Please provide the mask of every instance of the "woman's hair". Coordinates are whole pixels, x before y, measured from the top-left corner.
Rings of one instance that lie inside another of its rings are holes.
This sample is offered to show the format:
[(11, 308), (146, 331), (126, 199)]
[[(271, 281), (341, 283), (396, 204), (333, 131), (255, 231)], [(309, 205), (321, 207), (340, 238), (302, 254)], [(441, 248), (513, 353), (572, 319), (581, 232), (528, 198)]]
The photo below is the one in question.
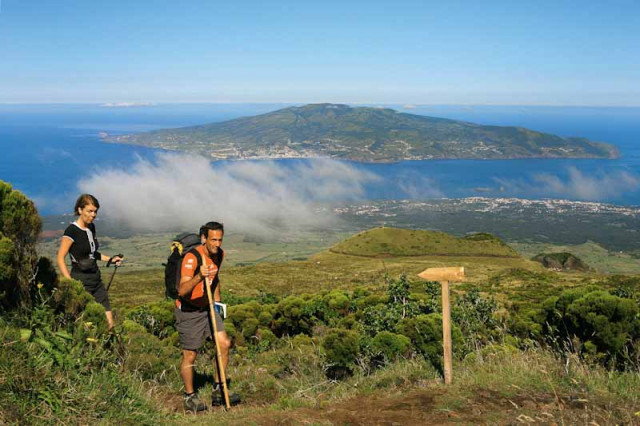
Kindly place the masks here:
[(94, 205), (98, 210), (100, 207), (99, 202), (93, 195), (89, 194), (81, 194), (78, 198), (75, 204), (74, 211), (74, 216), (79, 216), (78, 209), (82, 209), (88, 205)]

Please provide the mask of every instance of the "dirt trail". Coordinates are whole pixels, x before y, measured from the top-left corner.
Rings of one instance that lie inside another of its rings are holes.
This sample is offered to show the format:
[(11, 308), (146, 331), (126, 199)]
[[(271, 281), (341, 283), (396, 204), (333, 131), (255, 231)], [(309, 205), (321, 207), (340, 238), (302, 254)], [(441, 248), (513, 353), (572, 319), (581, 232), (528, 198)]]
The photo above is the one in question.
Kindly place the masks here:
[[(449, 395), (447, 389), (422, 388), (388, 394), (380, 392), (372, 395), (360, 395), (332, 404), (325, 402), (319, 407), (286, 410), (256, 409), (249, 404), (234, 408), (234, 415), (224, 419), (224, 424), (243, 425), (250, 424), (271, 426), (308, 425), (428, 425), (463, 424), (484, 425), (488, 424), (509, 425), (534, 424), (556, 425), (565, 424), (583, 424), (600, 425), (611, 424), (611, 408), (595, 405), (577, 395), (559, 395), (524, 392), (508, 397), (495, 390), (478, 389), (464, 396), (457, 393)], [(182, 412), (181, 398), (168, 398), (164, 405), (176, 412)], [(203, 419), (216, 410), (198, 414), (198, 418)]]

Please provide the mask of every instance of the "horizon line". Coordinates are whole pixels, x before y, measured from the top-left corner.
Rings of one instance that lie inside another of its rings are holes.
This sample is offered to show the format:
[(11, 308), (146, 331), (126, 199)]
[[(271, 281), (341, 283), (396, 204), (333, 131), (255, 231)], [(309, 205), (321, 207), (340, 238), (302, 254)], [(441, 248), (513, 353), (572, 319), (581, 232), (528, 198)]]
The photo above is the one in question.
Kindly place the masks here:
[(565, 108), (569, 107), (580, 108), (640, 108), (640, 103), (631, 105), (621, 104), (530, 104), (484, 103), (419, 103), (397, 102), (339, 102), (317, 101), (306, 102), (296, 101), (156, 101), (124, 102), (126, 101), (88, 102), (81, 101), (61, 102), (0, 102), (0, 106), (13, 106), (76, 105), (85, 105), (100, 106), (106, 109), (134, 109), (147, 107), (154, 107), (164, 105), (301, 105), (328, 104), (354, 106), (383, 106), (388, 105), (395, 106), (399, 106), (405, 109), (413, 109), (421, 107), (434, 107), (438, 106), (453, 107), (550, 107)]

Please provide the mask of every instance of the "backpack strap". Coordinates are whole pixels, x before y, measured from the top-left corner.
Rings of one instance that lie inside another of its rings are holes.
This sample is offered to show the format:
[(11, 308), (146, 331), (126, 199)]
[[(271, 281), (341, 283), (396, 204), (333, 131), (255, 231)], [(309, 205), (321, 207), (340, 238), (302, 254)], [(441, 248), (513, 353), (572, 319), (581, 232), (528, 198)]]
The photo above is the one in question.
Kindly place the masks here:
[[(199, 251), (195, 248), (194, 248), (190, 250), (184, 255), (185, 256), (190, 253), (194, 255), (197, 259), (197, 263), (195, 271), (198, 271), (199, 269), (203, 264), (203, 258)], [(178, 296), (179, 301), (180, 300), (181, 304), (189, 306), (193, 306), (188, 300), (180, 296)], [(175, 286), (179, 287), (180, 283), (178, 279)], [(182, 266), (180, 263), (180, 271)], [(182, 258), (181, 263), (184, 258), (183, 256)]]

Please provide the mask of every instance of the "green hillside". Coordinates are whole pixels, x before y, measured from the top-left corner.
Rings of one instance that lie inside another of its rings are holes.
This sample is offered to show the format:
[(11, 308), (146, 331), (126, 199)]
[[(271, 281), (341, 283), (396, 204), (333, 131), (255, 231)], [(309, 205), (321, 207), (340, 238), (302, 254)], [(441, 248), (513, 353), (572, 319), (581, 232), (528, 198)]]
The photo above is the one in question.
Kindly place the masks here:
[(215, 158), (272, 158), (325, 157), (368, 162), (390, 162), (403, 160), (440, 159), (586, 158), (614, 158), (618, 156), (617, 148), (609, 144), (593, 142), (583, 138), (566, 138), (517, 127), (486, 126), (460, 121), (402, 113), (389, 109), (361, 107), (353, 108), (345, 105), (314, 104), (298, 107), (291, 107), (261, 115), (196, 126), (125, 135), (104, 136), (104, 141), (131, 144), (198, 153)]
[(410, 230), (386, 227), (372, 229), (358, 234), (333, 246), (330, 251), (336, 253), (352, 255), (373, 257), (380, 256), (475, 256), (518, 257), (517, 252), (512, 249), (498, 238), (488, 234), (475, 234), (462, 238), (457, 238), (446, 233), (434, 231)]
[[(242, 395), (243, 403), (227, 411), (215, 406), (196, 416), (183, 410), (180, 337), (176, 330), (175, 301), (165, 299), (163, 269), (126, 269), (117, 275), (109, 292), (116, 319), (115, 333), (107, 333), (105, 310), (78, 282), (58, 276), (50, 260), (33, 256), (40, 221), (32, 201), (0, 181), (0, 417), (0, 424), (323, 424), (637, 424), (640, 417), (639, 371), (640, 347), (640, 276), (606, 276), (592, 271), (546, 270), (538, 263), (517, 255), (496, 237), (482, 232), (461, 239), (439, 232), (376, 228), (335, 245), (360, 256), (322, 251), (305, 260), (240, 262), (239, 238), (224, 239), (229, 258), (220, 274), (221, 300), (229, 305), (224, 327), (232, 342), (228, 371), (233, 391)], [(463, 266), (467, 273), (464, 282), (450, 283), (454, 379), (451, 385), (442, 384), (442, 313), (440, 284), (421, 280), (416, 275), (426, 267)], [(214, 346), (206, 344), (196, 360), (194, 388), (207, 403), (214, 389)], [(140, 247), (149, 243), (134, 236), (128, 244)], [(144, 248), (146, 256), (153, 252), (155, 243)]]

